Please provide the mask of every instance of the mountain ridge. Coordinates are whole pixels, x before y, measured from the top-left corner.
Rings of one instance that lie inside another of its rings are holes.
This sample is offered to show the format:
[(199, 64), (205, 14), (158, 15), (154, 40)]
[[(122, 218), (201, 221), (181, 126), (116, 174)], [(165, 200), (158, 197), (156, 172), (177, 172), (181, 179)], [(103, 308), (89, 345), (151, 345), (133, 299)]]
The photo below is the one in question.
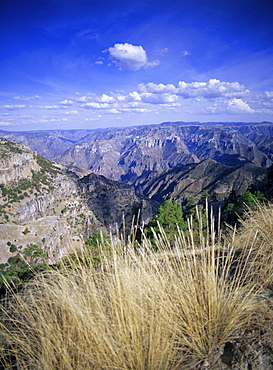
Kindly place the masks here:
[(64, 130), (42, 131), (27, 133), (14, 133), (1, 132), (0, 136), (26, 144), (40, 154), (61, 164), (75, 165), (98, 174), (103, 175), (114, 180), (132, 184), (146, 172), (161, 172), (166, 169), (191, 163), (198, 163), (205, 159), (210, 158), (227, 165), (234, 166), (249, 162), (262, 167), (270, 167), (273, 163), (273, 124), (268, 122), (258, 123), (226, 123), (212, 122), (201, 124), (197, 122), (192, 123), (178, 122), (164, 122), (160, 124), (90, 130)]
[(227, 166), (208, 158), (197, 164), (190, 164), (166, 170), (160, 173), (155, 173), (151, 176), (147, 176), (139, 179), (134, 185), (138, 189), (146, 196), (161, 203), (168, 199), (172, 199), (181, 203), (185, 202), (189, 197), (194, 197), (196, 201), (200, 200), (203, 196), (208, 194), (213, 195), (216, 201), (221, 201), (228, 197), (231, 192), (235, 192), (239, 196), (251, 187), (264, 191), (270, 187), (269, 172), (273, 170), (273, 166), (269, 168), (258, 167), (251, 163), (246, 163), (236, 167)]

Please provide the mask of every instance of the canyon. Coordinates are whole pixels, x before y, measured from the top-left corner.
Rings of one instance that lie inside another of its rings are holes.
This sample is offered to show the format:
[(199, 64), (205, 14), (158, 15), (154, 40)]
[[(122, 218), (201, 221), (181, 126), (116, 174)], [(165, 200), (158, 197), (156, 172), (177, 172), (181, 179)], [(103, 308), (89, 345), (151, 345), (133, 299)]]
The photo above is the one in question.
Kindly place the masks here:
[(205, 123), (167, 122), (157, 125), (89, 130), (64, 130), (17, 132), (0, 131), (0, 185), (1, 189), (0, 208), (0, 263), (6, 263), (9, 257), (14, 255), (10, 250), (9, 244), (14, 244), (19, 251), (31, 244), (38, 245), (46, 252), (50, 263), (54, 263), (75, 248), (80, 248), (93, 231), (99, 229), (114, 233), (123, 223), (130, 224), (132, 219), (139, 217), (139, 222), (146, 224), (164, 200), (172, 199), (184, 204), (190, 196), (197, 202), (205, 195), (213, 195), (214, 201), (224, 201), (232, 191), (239, 196), (251, 187), (261, 191), (269, 197), (273, 195), (273, 124), (269, 122), (255, 123)]

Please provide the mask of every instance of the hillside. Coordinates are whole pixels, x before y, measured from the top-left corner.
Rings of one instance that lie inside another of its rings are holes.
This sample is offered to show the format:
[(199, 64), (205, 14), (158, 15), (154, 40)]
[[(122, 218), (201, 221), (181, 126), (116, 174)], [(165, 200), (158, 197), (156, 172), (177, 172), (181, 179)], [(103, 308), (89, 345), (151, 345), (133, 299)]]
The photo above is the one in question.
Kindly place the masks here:
[[(116, 230), (116, 225), (121, 226), (123, 217), (130, 218), (140, 210), (146, 219), (152, 216), (153, 209), (151, 201), (136, 196), (133, 187), (118, 183), (110, 182), (94, 174), (86, 177), (79, 178), (80, 173), (85, 174), (85, 171), (75, 166), (68, 169), (44, 158), (23, 145), (11, 142), (5, 139), (0, 138), (0, 226), (0, 263), (6, 263), (9, 257), (33, 243), (45, 251), (50, 262), (56, 261), (73, 248), (78, 248), (82, 246), (86, 238), (90, 236), (93, 230), (103, 228)], [(102, 198), (103, 182), (107, 182), (106, 190), (107, 196), (107, 202), (98, 202), (95, 194), (99, 193)], [(11, 244), (16, 251), (11, 251)]]
[[(81, 198), (77, 182), (66, 174), (65, 168), (47, 160), (23, 145), (13, 143), (1, 138), (0, 145), (0, 177), (1, 181), (0, 230), (1, 235), (0, 246), (0, 262), (4, 264), (11, 255), (9, 245), (13, 244), (18, 250), (22, 250), (30, 244), (36, 244), (46, 252), (51, 262), (63, 256), (69, 248), (81, 246), (83, 237), (88, 233), (89, 225), (100, 226), (100, 224)], [(63, 212), (64, 208), (68, 212)]]
[(228, 197), (231, 192), (235, 192), (238, 195), (243, 193), (249, 188), (254, 186), (257, 189), (264, 191), (269, 188), (269, 169), (256, 166), (251, 163), (245, 163), (240, 166), (233, 167), (222, 164), (210, 159), (206, 159), (199, 163), (181, 166), (158, 173), (141, 177), (135, 183), (135, 187), (140, 190), (146, 196), (157, 201), (161, 202), (168, 199), (172, 199), (181, 202), (185, 201), (188, 197), (193, 197), (197, 200), (206, 194), (214, 195), (215, 201), (221, 201)]

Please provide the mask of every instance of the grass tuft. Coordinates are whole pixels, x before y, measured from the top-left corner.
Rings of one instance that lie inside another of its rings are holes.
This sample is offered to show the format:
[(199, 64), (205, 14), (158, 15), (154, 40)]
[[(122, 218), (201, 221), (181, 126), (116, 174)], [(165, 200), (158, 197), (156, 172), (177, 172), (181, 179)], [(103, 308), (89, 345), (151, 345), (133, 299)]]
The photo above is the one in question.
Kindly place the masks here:
[[(264, 284), (272, 274), (271, 242), (263, 237), (258, 225), (270, 219), (273, 223), (273, 208), (269, 205), (243, 224), (240, 234), (235, 233), (230, 243), (226, 243), (216, 236), (213, 227), (203, 235), (201, 224), (198, 243), (191, 229), (185, 234), (179, 232), (175, 242), (175, 247), (171, 247), (163, 228), (155, 237), (156, 249), (144, 235), (141, 245), (137, 246), (135, 240), (118, 243), (112, 239), (100, 248), (101, 254), (99, 266), (81, 257), (70, 265), (66, 263), (60, 271), (53, 271), (38, 275), (26, 285), (21, 292), (3, 300), (1, 318), (2, 352), (1, 359), (6, 369), (65, 370), (80, 369), (122, 369), (131, 370), (177, 369), (210, 366), (221, 354), (221, 346), (238, 332), (242, 332), (252, 325), (265, 302), (263, 298)], [(261, 283), (260, 275), (266, 264), (267, 278)]]

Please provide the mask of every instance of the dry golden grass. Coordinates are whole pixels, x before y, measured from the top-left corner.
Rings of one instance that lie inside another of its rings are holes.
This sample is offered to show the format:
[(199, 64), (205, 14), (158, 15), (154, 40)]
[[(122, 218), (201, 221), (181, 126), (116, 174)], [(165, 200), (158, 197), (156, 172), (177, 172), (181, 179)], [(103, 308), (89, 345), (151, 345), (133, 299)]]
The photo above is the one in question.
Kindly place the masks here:
[[(150, 243), (145, 237), (140, 248), (134, 248), (135, 242), (117, 245), (112, 241), (109, 246), (111, 253), (102, 254), (105, 246), (101, 249), (103, 263), (99, 269), (87, 263), (71, 269), (39, 275), (25, 287), (23, 291), (5, 302), (2, 306), (1, 322), (2, 348), (2, 361), (5, 365), (5, 369), (14, 369), (13, 364), (17, 363), (17, 369), (54, 370), (111, 369), (142, 370), (194, 368), (197, 364), (210, 365), (218, 348), (236, 332), (249, 326), (263, 303), (261, 299), (262, 284), (256, 282), (257, 271), (261, 271), (259, 263), (271, 262), (267, 271), (272, 273), (272, 261), (268, 258), (261, 261), (261, 254), (257, 252), (257, 238), (252, 237), (241, 239), (239, 253), (237, 246), (237, 237), (242, 238), (243, 230), (239, 236), (235, 235), (230, 245), (222, 245), (216, 241), (213, 229), (208, 236), (200, 235), (200, 242), (196, 246), (190, 230), (185, 238), (181, 233), (177, 239), (177, 248), (170, 250), (167, 239), (163, 232), (155, 237), (159, 251), (152, 250)], [(265, 219), (269, 218), (264, 212), (272, 212), (272, 207), (263, 210)]]
[(238, 231), (234, 236), (232, 243), (235, 245), (237, 250), (239, 251), (246, 246), (251, 246), (251, 253), (249, 260), (248, 268), (253, 269), (252, 277), (255, 278), (256, 284), (260, 284), (264, 289), (266, 287), (272, 290), (273, 284), (273, 272), (272, 268), (273, 264), (273, 204), (268, 204), (266, 205), (259, 205), (256, 211), (250, 211), (248, 218), (240, 221), (240, 227)]

